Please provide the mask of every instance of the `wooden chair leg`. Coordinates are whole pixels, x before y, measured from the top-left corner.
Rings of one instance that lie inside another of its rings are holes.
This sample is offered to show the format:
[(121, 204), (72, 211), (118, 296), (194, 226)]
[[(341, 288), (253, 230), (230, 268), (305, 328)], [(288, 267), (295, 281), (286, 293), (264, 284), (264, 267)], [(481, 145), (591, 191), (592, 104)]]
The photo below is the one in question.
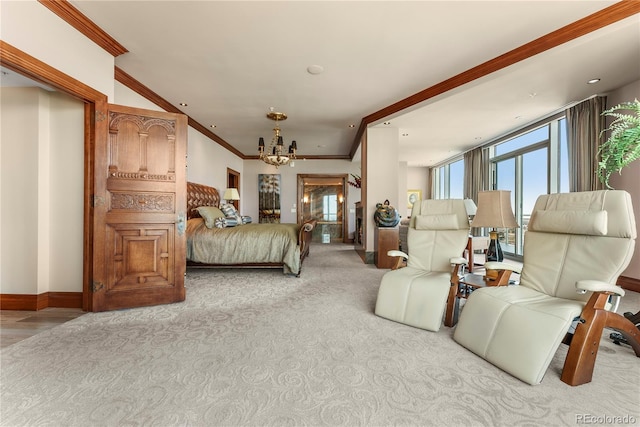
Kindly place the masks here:
[(458, 288), (458, 284), (452, 284), (450, 288), (449, 295), (447, 301), (446, 311), (445, 316), (444, 325), (448, 327), (453, 327), (457, 322), (458, 317), (459, 313), (459, 300), (457, 296)]
[(604, 310), (604, 305), (608, 297), (606, 293), (593, 294), (583, 312), (572, 339), (560, 379), (571, 386), (575, 386), (587, 383), (591, 381), (602, 334), (604, 327), (611, 328), (621, 333), (630, 343), (637, 357), (640, 357), (640, 330), (628, 319), (616, 313)]
[(459, 266), (457, 265), (453, 267), (451, 275), (451, 284), (447, 301), (444, 323), (445, 327), (453, 327), (457, 322), (458, 315), (459, 309), (459, 300), (457, 297), (459, 286), (459, 278), (458, 274)]

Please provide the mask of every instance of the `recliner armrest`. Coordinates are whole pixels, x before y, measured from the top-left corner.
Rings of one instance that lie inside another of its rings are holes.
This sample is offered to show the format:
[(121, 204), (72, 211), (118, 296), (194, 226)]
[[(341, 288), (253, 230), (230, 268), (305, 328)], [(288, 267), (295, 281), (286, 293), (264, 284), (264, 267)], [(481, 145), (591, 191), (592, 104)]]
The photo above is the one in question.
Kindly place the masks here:
[(507, 263), (494, 261), (489, 261), (484, 264), (485, 269), (490, 270), (506, 270), (514, 272), (520, 274), (522, 270), (522, 266), (514, 264)]
[(407, 259), (408, 257), (408, 255), (401, 251), (397, 250), (389, 250), (387, 253), (388, 256), (393, 257), (401, 257)]
[(607, 292), (615, 294), (621, 296), (625, 296), (625, 291), (619, 286), (604, 282), (596, 280), (580, 280), (576, 282), (576, 289), (580, 292)]

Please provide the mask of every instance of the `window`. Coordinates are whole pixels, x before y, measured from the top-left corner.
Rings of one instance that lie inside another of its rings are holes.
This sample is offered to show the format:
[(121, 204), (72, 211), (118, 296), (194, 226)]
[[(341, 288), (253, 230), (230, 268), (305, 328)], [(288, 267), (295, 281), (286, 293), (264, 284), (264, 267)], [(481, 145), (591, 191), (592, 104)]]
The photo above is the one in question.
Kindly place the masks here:
[(533, 129), (507, 139), (490, 147), (491, 189), (510, 190), (515, 217), (520, 227), (516, 229), (506, 230), (498, 230), (499, 239), (504, 253), (518, 257), (523, 254), (523, 244), (530, 217), (536, 200), (540, 195), (544, 194), (568, 191), (568, 168), (566, 120), (562, 117), (556, 117)]
[(437, 168), (437, 172), (434, 174), (436, 181), (434, 187), (436, 191), (435, 192), (434, 198), (441, 199), (460, 199), (464, 198), (464, 159), (459, 159), (441, 166)]
[(337, 195), (335, 194), (323, 195), (323, 201), (322, 208), (323, 212), (322, 215), (323, 221), (333, 221), (333, 222), (337, 221), (338, 214), (338, 210)]
[[(510, 230), (498, 230), (499, 239), (505, 254), (518, 258), (523, 254), (523, 243), (533, 207), (539, 195), (544, 194), (569, 191), (568, 149), (566, 119), (562, 113), (543, 120), (526, 128), (522, 129), (487, 146), (490, 158), (490, 189), (511, 190), (512, 206), (519, 228)], [(464, 198), (464, 158), (458, 158), (435, 168), (433, 176), (434, 199), (458, 198)]]

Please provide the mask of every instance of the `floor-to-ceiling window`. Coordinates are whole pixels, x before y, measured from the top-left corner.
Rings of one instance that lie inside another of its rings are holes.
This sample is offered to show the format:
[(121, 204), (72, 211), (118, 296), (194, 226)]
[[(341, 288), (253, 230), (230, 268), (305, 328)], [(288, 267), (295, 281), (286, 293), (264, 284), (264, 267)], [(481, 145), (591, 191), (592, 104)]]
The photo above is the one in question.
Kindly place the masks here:
[(515, 216), (520, 228), (510, 229), (499, 232), (499, 239), (504, 252), (522, 256), (522, 244), (535, 201), (539, 195), (548, 193), (548, 149), (545, 145), (535, 144), (528, 148), (519, 149), (496, 158), (492, 160), (492, 168), (495, 172), (494, 189), (511, 191), (511, 201)]
[(566, 136), (566, 123), (563, 117), (556, 117), (518, 135), (505, 139), (490, 147), (491, 189), (496, 190), (510, 190), (512, 206), (516, 220), (520, 226), (515, 229), (498, 230), (499, 241), (505, 254), (518, 257), (523, 255), (523, 245), (529, 221), (536, 199), (543, 194), (568, 191), (568, 166)]
[[(511, 201), (515, 216), (520, 228), (505, 230), (498, 230), (499, 241), (505, 254), (517, 258), (523, 255), (523, 245), (529, 220), (536, 200), (540, 194), (567, 192), (569, 184), (566, 121), (563, 114), (558, 114), (487, 144), (490, 160), (490, 189), (511, 191)], [(436, 167), (433, 186), (434, 198), (464, 198), (464, 158), (455, 158)]]
[(436, 181), (435, 186), (434, 198), (441, 199), (463, 199), (464, 173), (464, 161), (461, 157), (460, 159), (445, 164), (439, 167), (435, 177)]

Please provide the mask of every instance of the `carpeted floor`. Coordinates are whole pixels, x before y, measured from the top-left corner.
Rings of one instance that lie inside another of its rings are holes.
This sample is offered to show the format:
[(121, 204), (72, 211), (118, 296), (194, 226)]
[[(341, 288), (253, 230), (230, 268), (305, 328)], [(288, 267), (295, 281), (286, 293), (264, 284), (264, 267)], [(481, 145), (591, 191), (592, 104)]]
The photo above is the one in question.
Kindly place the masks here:
[[(179, 304), (85, 315), (1, 350), (0, 419), (1, 426), (318, 426), (323, 425), (366, 426), (417, 425), (466, 426), (562, 425), (615, 423), (640, 424), (640, 363), (629, 346), (616, 346), (607, 338), (603, 338), (592, 383), (577, 387), (566, 386), (559, 378), (567, 347), (562, 346), (540, 386), (529, 386), (497, 369), (452, 341), (452, 329), (444, 327), (437, 333), (416, 329), (377, 317), (373, 313), (379, 282), (384, 270), (363, 264), (351, 246), (314, 244), (300, 278), (283, 276), (281, 270), (189, 270), (187, 274), (187, 301)], [(638, 311), (640, 296), (631, 292), (624, 300), (620, 311)]]

